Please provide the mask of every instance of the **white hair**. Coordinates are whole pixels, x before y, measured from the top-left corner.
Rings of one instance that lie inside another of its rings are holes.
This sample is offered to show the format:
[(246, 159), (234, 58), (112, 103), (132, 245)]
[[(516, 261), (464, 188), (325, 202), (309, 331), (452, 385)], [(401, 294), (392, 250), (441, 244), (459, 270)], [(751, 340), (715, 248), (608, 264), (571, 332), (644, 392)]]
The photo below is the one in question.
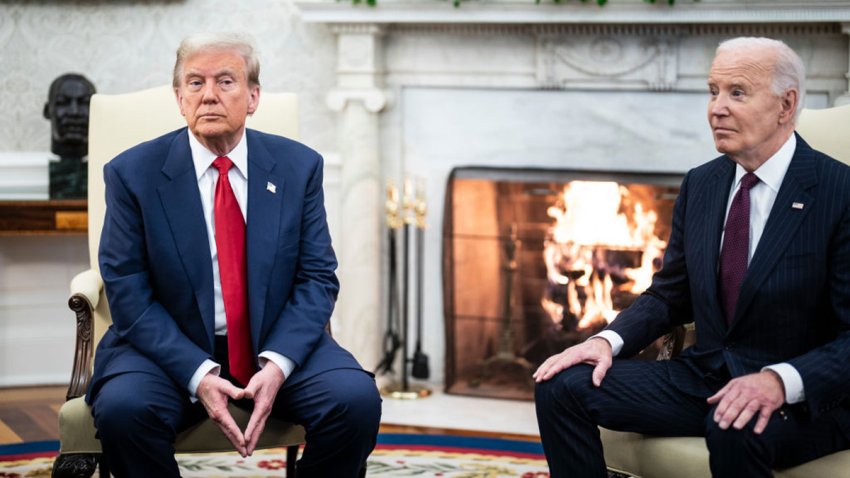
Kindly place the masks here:
[(805, 103), (806, 86), (805, 88), (805, 68), (802, 60), (797, 53), (782, 41), (763, 37), (738, 37), (721, 42), (717, 48), (716, 54), (723, 52), (737, 52), (749, 50), (764, 49), (772, 50), (775, 55), (775, 63), (773, 67), (772, 89), (777, 96), (783, 96), (788, 89), (796, 89), (798, 93), (795, 113), (793, 119), (795, 125)]
[(237, 52), (245, 60), (247, 81), (252, 86), (260, 86), (259, 77), (260, 65), (252, 37), (247, 34), (231, 32), (205, 32), (192, 35), (183, 39), (176, 53), (176, 60), (173, 72), (173, 84), (175, 88), (179, 87), (183, 66), (187, 58), (198, 52), (208, 50), (231, 50)]

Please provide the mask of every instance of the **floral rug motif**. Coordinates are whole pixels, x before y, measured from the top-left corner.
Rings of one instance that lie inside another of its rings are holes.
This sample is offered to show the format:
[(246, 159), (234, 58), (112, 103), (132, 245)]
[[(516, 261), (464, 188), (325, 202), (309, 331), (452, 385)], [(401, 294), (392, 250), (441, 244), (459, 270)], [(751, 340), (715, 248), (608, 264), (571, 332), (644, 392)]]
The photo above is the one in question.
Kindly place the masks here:
[[(539, 443), (475, 437), (403, 434), (381, 434), (376, 448), (368, 460), (367, 477), (386, 478), (406, 477), (477, 478), (548, 478), (549, 474)], [(177, 454), (177, 459), (183, 478), (285, 478), (285, 449), (258, 450), (254, 455), (243, 459), (234, 453), (194, 454)], [(49, 478), (58, 443), (51, 450), (28, 453), (4, 452), (4, 446), (0, 446), (0, 478)]]

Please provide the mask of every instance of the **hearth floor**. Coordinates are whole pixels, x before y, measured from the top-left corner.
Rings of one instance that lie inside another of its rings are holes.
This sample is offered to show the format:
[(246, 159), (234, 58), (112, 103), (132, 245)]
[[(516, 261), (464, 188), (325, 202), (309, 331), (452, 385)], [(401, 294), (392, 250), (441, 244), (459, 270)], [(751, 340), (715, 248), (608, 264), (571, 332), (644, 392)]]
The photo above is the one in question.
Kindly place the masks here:
[(403, 400), (383, 397), (382, 424), (387, 425), (442, 429), (449, 431), (469, 431), (501, 435), (523, 435), (532, 438), (540, 438), (533, 401), (525, 401), (472, 397), (446, 394), (441, 391), (442, 385), (430, 385), (433, 395), (426, 398), (411, 400)]

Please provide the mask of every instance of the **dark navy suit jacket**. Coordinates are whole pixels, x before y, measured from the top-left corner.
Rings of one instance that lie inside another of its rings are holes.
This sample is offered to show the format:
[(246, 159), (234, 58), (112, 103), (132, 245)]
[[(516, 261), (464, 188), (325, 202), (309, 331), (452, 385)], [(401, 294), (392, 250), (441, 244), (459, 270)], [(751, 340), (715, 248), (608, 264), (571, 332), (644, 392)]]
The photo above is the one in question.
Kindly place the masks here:
[[(834, 409), (845, 431), (850, 431), (850, 318), (850, 167), (816, 151), (797, 135), (797, 147), (744, 278), (733, 322), (728, 327), (718, 299), (718, 265), (720, 244), (729, 193), (735, 173), (735, 163), (725, 155), (692, 170), (684, 178), (674, 210), (672, 230), (662, 269), (654, 276), (652, 286), (608, 326), (625, 340), (621, 356), (631, 356), (675, 325), (695, 322), (696, 343), (684, 351), (679, 360), (702, 377), (726, 369), (733, 378), (755, 372), (767, 365), (788, 361), (801, 374), (806, 396), (805, 406), (813, 417)], [(685, 393), (695, 391), (685, 377), (672, 377)]]
[[(131, 371), (164, 373), (183, 388), (203, 361), (214, 357), (214, 301), (212, 264), (206, 226), (186, 127), (131, 148), (111, 161), (104, 168), (107, 207), (100, 245), (99, 261), (113, 322), (98, 346), (95, 364), (87, 400), (90, 404), (104, 380), (113, 375)], [(247, 129), (248, 171), (247, 246), (249, 311), (254, 354), (270, 349), (295, 361), (296, 368), (287, 381), (287, 386), (332, 368), (361, 368), (355, 359), (325, 332), (337, 296), (336, 262), (327, 225), (322, 186), (323, 160), (318, 153), (296, 141)]]

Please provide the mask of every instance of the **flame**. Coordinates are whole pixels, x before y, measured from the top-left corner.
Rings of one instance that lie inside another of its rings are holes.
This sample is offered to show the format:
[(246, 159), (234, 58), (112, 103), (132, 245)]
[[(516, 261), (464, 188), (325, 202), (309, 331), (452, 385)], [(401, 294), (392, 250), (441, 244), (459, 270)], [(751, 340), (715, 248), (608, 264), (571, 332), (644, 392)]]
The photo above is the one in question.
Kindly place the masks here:
[[(567, 313), (577, 321), (576, 329), (584, 329), (609, 323), (618, 315), (613, 298), (615, 291), (625, 291), (637, 295), (650, 285), (657, 258), (661, 257), (667, 244), (654, 233), (658, 215), (654, 210), (646, 211), (644, 205), (631, 196), (629, 189), (614, 182), (590, 181), (572, 181), (565, 186), (557, 204), (548, 208), (547, 214), (555, 220), (548, 232), (543, 254), (550, 286), (543, 298), (543, 307), (555, 323), (561, 324)], [(640, 265), (636, 267), (616, 263), (617, 252), (623, 252), (627, 256), (640, 255)], [(559, 288), (563, 289), (554, 294), (566, 302), (562, 304), (551, 296)]]

